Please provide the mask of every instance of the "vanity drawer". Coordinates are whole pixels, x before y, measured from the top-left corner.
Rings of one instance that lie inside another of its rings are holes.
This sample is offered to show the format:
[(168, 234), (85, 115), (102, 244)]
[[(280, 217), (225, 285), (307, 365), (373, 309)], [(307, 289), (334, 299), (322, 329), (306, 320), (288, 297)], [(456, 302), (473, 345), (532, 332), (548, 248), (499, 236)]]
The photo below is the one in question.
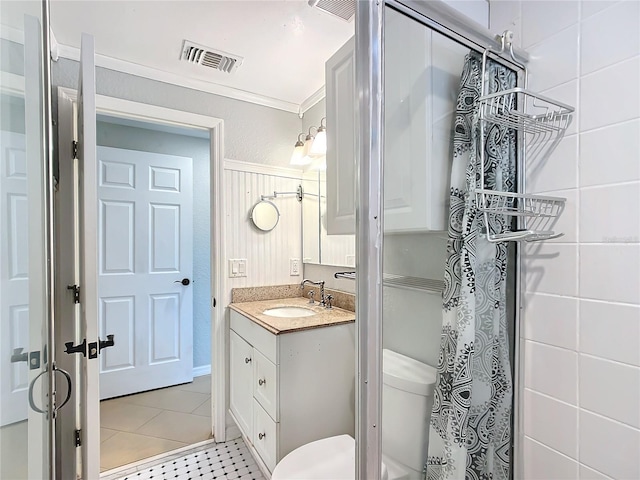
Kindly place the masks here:
[(271, 418), (258, 402), (254, 400), (254, 404), (253, 435), (252, 442), (256, 450), (266, 465), (271, 473), (276, 466), (278, 424)]
[(234, 310), (230, 310), (230, 328), (243, 338), (272, 362), (278, 365), (277, 352), (277, 336)]
[(277, 401), (277, 366), (254, 348), (253, 375), (253, 395), (265, 410), (275, 421), (279, 420), (278, 416)]

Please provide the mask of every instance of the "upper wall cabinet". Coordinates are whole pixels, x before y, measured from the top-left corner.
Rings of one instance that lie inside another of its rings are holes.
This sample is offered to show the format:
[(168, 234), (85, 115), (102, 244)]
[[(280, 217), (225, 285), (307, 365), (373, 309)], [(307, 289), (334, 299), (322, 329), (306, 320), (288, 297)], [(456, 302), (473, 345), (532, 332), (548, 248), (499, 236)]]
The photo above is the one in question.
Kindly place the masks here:
[[(445, 230), (447, 225), (453, 119), (460, 75), (467, 50), (403, 15), (388, 8), (385, 18), (384, 103), (385, 114), (384, 153), (384, 227), (386, 233), (407, 233)], [(326, 63), (327, 121), (327, 220), (329, 234), (355, 233), (355, 171), (356, 139), (355, 128), (356, 94), (353, 81), (354, 45), (351, 40)]]
[(356, 146), (356, 115), (355, 80), (355, 39), (352, 38), (326, 62), (325, 69), (326, 93), (326, 108), (327, 126), (327, 147), (326, 158), (327, 170), (327, 234), (355, 234), (355, 186), (356, 172), (355, 168)]

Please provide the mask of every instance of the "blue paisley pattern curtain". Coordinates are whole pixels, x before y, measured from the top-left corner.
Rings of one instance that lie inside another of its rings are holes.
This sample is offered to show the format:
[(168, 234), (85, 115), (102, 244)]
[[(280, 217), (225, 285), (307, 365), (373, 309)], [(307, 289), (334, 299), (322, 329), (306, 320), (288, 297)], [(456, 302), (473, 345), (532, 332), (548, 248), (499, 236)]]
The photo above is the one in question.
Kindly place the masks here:
[[(473, 51), (466, 58), (460, 84), (454, 129), (447, 256), (443, 300), (443, 325), (433, 409), (430, 424), (428, 458), (425, 471), (428, 480), (455, 479), (464, 480), (509, 479), (510, 461), (512, 386), (506, 318), (507, 243), (489, 243), (483, 233), (483, 216), (477, 211), (474, 190), (479, 180), (480, 168), (477, 100), (481, 91), (482, 57)], [(515, 179), (516, 136), (513, 130), (485, 123), (485, 188), (514, 192)], [(516, 77), (514, 72), (489, 60), (486, 71), (489, 86), (487, 94), (515, 87)], [(491, 228), (496, 233), (503, 231), (509, 220), (503, 216), (493, 216)]]

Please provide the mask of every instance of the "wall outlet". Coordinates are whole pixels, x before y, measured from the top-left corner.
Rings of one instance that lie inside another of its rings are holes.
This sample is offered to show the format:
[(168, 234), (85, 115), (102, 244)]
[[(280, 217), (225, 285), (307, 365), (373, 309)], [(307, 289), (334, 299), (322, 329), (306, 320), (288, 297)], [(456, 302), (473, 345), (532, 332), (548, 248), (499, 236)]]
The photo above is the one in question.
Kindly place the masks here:
[(290, 261), (290, 276), (299, 276), (300, 274), (300, 259), (296, 258), (291, 258)]
[(228, 274), (229, 278), (247, 277), (247, 259), (228, 259), (228, 268), (229, 272)]
[(346, 257), (345, 262), (346, 260), (346, 266), (351, 267), (355, 267), (355, 262), (356, 264), (355, 258), (355, 254), (351, 255), (347, 254)]

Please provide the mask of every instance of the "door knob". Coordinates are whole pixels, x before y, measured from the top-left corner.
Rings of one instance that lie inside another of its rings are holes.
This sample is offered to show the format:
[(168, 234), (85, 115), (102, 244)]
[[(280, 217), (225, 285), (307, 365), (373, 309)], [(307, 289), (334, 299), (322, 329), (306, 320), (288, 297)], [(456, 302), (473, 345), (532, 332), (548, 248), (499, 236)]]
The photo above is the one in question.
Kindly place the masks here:
[(107, 334), (107, 340), (100, 340), (99, 338), (99, 351), (100, 351), (105, 348), (111, 347), (115, 345), (114, 339), (114, 335), (113, 334), (109, 334), (108, 336)]
[(187, 278), (185, 278), (181, 280), (174, 281), (174, 283), (180, 283), (184, 286), (188, 286), (191, 283), (189, 279)]
[(11, 363), (26, 362), (28, 362), (28, 356), (29, 356), (27, 352), (23, 352), (23, 348), (15, 348), (12, 355), (11, 356)]

